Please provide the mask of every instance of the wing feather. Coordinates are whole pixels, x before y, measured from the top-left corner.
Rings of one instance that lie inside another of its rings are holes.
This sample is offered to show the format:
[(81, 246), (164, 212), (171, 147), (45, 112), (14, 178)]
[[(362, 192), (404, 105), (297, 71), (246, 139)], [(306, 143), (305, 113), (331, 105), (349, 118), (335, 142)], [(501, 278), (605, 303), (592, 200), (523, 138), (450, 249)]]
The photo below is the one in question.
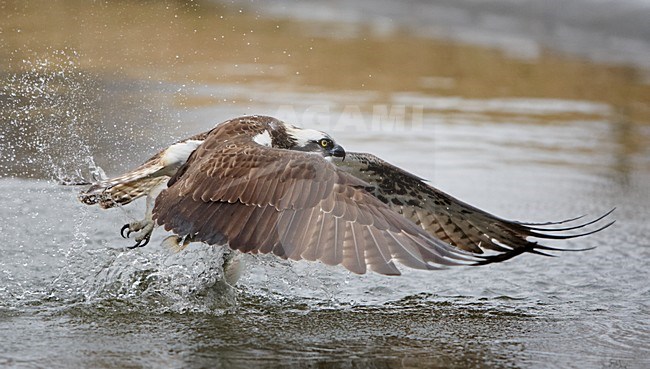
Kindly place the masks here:
[(392, 275), (400, 275), (400, 272), (395, 265), (392, 259), (392, 256), (388, 247), (388, 244), (382, 232), (375, 228), (369, 226), (365, 226), (365, 231), (369, 239), (372, 240), (372, 247), (366, 248), (366, 259), (371, 270), (381, 274)]
[(346, 229), (345, 238), (343, 244), (343, 254), (342, 265), (352, 272), (359, 274), (364, 274), (366, 271), (366, 260), (365, 251), (370, 246), (366, 244), (366, 239), (362, 237), (362, 225), (354, 222), (346, 222)]
[[(465, 203), (427, 184), (420, 178), (388, 163), (371, 154), (348, 152), (344, 161), (336, 160), (335, 164), (342, 170), (370, 184), (373, 195), (391, 209), (413, 222), (432, 236), (457, 248), (476, 254), (482, 254), (490, 250), (490, 255), (480, 256), (483, 260), (481, 264), (506, 260), (525, 252), (539, 253), (538, 249), (547, 250), (564, 250), (541, 245), (527, 238), (552, 239), (562, 239), (578, 237), (597, 232), (610, 226), (613, 222), (606, 223), (591, 231), (575, 234), (551, 234), (552, 231), (562, 232), (579, 229), (599, 222), (609, 215), (611, 211), (589, 222), (555, 229), (538, 227), (542, 225), (565, 224), (581, 218), (573, 218), (565, 221), (527, 224), (500, 218)], [(444, 264), (434, 255), (428, 255), (433, 263)], [(406, 259), (411, 262), (416, 259)]]
[(364, 180), (342, 171), (319, 155), (264, 147), (245, 140), (219, 138), (219, 130), (215, 130), (191, 156), (186, 163), (169, 182), (169, 187), (158, 196), (154, 209), (154, 219), (168, 230), (172, 230), (181, 236), (191, 233), (194, 240), (215, 244), (228, 242), (231, 248), (250, 253), (273, 253), (284, 258), (318, 260), (331, 265), (341, 264), (352, 272), (365, 273), (368, 267), (377, 272), (394, 275), (399, 273), (393, 262), (397, 260), (409, 266), (422, 269), (435, 269), (443, 265), (466, 265), (480, 260), (432, 237), (424, 230), (387, 206), (366, 189), (372, 186)]

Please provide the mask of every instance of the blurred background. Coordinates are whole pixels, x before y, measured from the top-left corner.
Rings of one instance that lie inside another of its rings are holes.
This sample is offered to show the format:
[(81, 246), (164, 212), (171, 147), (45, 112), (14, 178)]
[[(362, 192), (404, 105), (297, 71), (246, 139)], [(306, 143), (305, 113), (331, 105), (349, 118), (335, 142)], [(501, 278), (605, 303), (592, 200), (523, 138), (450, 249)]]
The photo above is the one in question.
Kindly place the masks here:
[[(518, 135), (496, 146), (540, 146), (537, 155), (553, 149), (570, 125), (582, 139), (560, 148), (581, 155), (592, 149), (604, 156), (586, 163), (625, 180), (629, 171), (650, 169), (648, 150), (650, 111), (650, 3), (644, 0), (456, 1), (223, 1), (35, 1), (3, 1), (0, 41), (3, 143), (0, 147), (0, 168), (3, 174), (47, 178), (52, 174), (41, 162), (46, 155), (54, 167), (76, 167), (81, 156), (72, 154), (80, 149), (111, 173), (139, 164), (144, 155), (186, 135), (208, 129), (217, 123), (242, 114), (268, 114), (309, 126), (318, 126), (342, 140), (359, 133), (382, 136), (382, 132), (429, 129), (435, 125), (473, 126), (457, 134), (476, 135), (476, 126), (517, 126)], [(472, 147), (494, 141), (496, 137), (472, 137)], [(429, 139), (445, 144), (444, 132)], [(506, 131), (499, 135), (501, 140), (516, 133)]]
[[(489, 0), (176, 1), (0, 0), (0, 201), (0, 233), (6, 236), (0, 248), (0, 325), (7, 334), (0, 338), (0, 365), (64, 367), (277, 367), (287, 364), (326, 367), (587, 367), (638, 368), (650, 366), (650, 295), (647, 238), (650, 210), (650, 0)], [(400, 279), (354, 275), (318, 264), (281, 262), (272, 258), (252, 257), (233, 298), (218, 288), (220, 251), (198, 246), (178, 255), (170, 255), (158, 245), (164, 234), (160, 229), (148, 247), (130, 252), (118, 234), (121, 225), (141, 216), (142, 206), (105, 212), (78, 204), (75, 189), (57, 184), (86, 178), (98, 166), (113, 176), (138, 165), (166, 145), (231, 118), (248, 114), (264, 114), (329, 133), (349, 151), (369, 151), (425, 178), (434, 185), (470, 203), (506, 218), (541, 222), (604, 212), (616, 206), (616, 225), (602, 233), (553, 246), (597, 249), (551, 259), (525, 255), (503, 265), (449, 270), (432, 274), (408, 270)]]

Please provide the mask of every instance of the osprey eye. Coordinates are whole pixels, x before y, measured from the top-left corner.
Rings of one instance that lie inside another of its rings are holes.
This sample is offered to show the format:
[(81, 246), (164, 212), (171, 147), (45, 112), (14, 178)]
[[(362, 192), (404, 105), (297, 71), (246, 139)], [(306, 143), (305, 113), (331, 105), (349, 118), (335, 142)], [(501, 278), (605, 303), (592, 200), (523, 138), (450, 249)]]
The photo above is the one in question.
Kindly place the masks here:
[(323, 148), (327, 148), (332, 146), (332, 141), (328, 139), (322, 139), (320, 140), (320, 144)]

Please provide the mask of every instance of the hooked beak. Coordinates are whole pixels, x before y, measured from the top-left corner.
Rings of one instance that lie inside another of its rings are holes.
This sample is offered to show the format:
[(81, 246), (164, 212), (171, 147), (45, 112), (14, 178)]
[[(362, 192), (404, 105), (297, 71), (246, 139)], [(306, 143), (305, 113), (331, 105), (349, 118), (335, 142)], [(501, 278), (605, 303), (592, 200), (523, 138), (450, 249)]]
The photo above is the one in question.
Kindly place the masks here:
[(341, 157), (343, 161), (345, 158), (346, 153), (344, 149), (340, 145), (336, 145), (329, 150), (330, 155), (334, 156), (335, 157)]

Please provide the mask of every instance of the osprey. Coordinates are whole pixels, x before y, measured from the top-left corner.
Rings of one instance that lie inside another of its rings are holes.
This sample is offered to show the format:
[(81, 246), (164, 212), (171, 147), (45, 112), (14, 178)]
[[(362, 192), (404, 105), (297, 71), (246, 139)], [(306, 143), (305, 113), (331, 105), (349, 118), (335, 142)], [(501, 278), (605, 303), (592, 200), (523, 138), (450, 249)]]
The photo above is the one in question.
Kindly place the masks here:
[[(285, 259), (319, 261), (329, 265), (342, 265), (353, 273), (363, 274), (369, 269), (380, 274), (400, 275), (395, 262), (414, 268), (430, 270), (453, 265), (477, 265), (503, 261), (526, 252), (547, 255), (545, 251), (565, 250), (538, 244), (534, 239), (567, 239), (591, 234), (609, 227), (614, 221), (598, 226), (594, 225), (609, 215), (613, 210), (589, 222), (573, 224), (578, 218), (546, 223), (523, 223), (499, 218), (465, 203), (429, 185), (422, 179), (369, 154), (347, 152), (328, 135), (319, 131), (299, 128), (267, 116), (249, 116), (226, 121), (209, 131), (178, 142), (157, 154), (135, 170), (122, 176), (98, 183), (80, 194), (80, 201), (105, 208), (125, 204), (147, 194), (147, 211), (144, 220), (126, 224), (121, 231), (124, 238), (137, 231), (135, 248), (147, 244), (155, 224), (175, 233), (172, 238), (181, 249), (191, 242), (202, 242), (212, 245), (225, 245), (245, 253), (272, 253)], [(592, 225), (596, 229), (580, 233), (565, 233)]]
[[(132, 222), (123, 226), (120, 232), (124, 238), (128, 238), (133, 232), (137, 232), (135, 236), (136, 243), (132, 248), (145, 246), (149, 241), (154, 225), (152, 218), (152, 213), (154, 202), (159, 193), (166, 187), (166, 182), (183, 166), (194, 151), (216, 127), (214, 129), (195, 135), (177, 142), (156, 154), (139, 167), (123, 175), (109, 179), (100, 179), (88, 189), (79, 193), (79, 200), (88, 205), (98, 205), (104, 209), (125, 205), (143, 196), (147, 196), (147, 208), (144, 220)], [(264, 147), (273, 147), (285, 150), (293, 150), (318, 154), (324, 157), (345, 157), (345, 150), (339, 145), (326, 133), (320, 131), (299, 128), (269, 117), (255, 116), (237, 118), (218, 125), (226, 135), (234, 135), (251, 125), (264, 124), (267, 129), (251, 138), (255, 143)]]

